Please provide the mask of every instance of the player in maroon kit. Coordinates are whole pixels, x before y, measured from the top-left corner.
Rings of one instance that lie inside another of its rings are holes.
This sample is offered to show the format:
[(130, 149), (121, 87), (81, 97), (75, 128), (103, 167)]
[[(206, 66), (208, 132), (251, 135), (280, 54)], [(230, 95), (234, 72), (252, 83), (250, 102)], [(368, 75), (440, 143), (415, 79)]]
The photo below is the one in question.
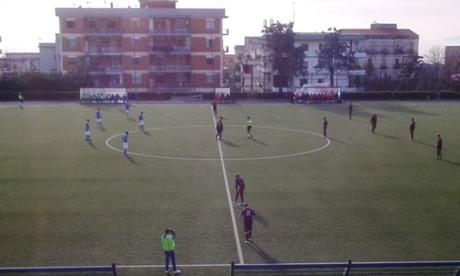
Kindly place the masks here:
[(349, 120), (350, 120), (352, 119), (353, 105), (351, 101), (349, 103), (348, 110), (349, 116)]
[(241, 178), (237, 173), (235, 180), (235, 191), (236, 189), (235, 203), (237, 202), (239, 197), (241, 197), (241, 204), (245, 203), (244, 202), (244, 195), (245, 183), (243, 178)]
[(224, 128), (222, 120), (222, 117), (220, 117), (220, 118), (216, 125), (216, 141), (217, 139), (222, 140), (222, 135)]
[(437, 160), (441, 160), (443, 155), (442, 156), (443, 141), (439, 133), (437, 136), (438, 140), (437, 138), (437, 147), (436, 145), (437, 151)]
[(323, 117), (323, 136), (326, 137), (327, 137), (327, 134), (328, 122), (326, 118), (327, 117)]
[(410, 134), (411, 138), (410, 141), (413, 142), (414, 140), (415, 125), (415, 121), (414, 118), (411, 118), (411, 123), (409, 128), (410, 130)]
[(248, 244), (253, 241), (251, 240), (252, 232), (253, 217), (256, 215), (253, 209), (250, 208), (248, 204), (245, 204), (245, 208), (242, 211), (240, 215), (243, 218), (244, 222), (245, 242), (247, 244)]
[(372, 133), (375, 133), (375, 130), (377, 126), (377, 114), (374, 113), (371, 118), (370, 121), (372, 128)]

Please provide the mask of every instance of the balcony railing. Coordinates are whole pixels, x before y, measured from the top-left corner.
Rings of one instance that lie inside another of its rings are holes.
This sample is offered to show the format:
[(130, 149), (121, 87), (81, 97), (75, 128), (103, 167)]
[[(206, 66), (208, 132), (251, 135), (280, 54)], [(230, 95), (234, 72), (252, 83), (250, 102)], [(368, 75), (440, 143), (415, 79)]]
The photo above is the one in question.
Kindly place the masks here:
[(191, 52), (191, 48), (186, 46), (152, 46), (151, 48), (151, 52), (168, 53), (187, 53)]
[(155, 65), (151, 66), (151, 71), (154, 72), (187, 72), (191, 71), (191, 66), (189, 65)]
[(101, 55), (111, 55), (116, 54), (118, 55), (123, 53), (122, 48), (120, 47), (113, 46), (105, 47), (91, 46), (87, 48), (87, 52), (90, 54)]
[(163, 28), (155, 28), (149, 32), (152, 34), (159, 35), (186, 35), (191, 33), (189, 32), (191, 32), (189, 28), (173, 28), (169, 29)]
[(153, 85), (149, 87), (151, 91), (156, 92), (186, 92), (191, 91), (192, 87), (190, 83), (176, 83), (172, 84), (159, 84)]
[(118, 75), (123, 74), (124, 69), (123, 68), (122, 66), (93, 66), (89, 68), (89, 74), (94, 75)]
[(122, 31), (120, 28), (85, 28), (83, 32), (87, 34), (91, 34), (106, 35), (121, 35)]

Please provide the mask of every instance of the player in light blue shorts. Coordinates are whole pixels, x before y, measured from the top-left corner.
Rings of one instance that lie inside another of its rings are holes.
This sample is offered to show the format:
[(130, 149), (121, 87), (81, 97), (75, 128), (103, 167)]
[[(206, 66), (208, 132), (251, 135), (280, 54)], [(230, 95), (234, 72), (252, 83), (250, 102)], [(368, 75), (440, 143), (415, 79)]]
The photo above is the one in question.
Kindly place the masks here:
[(144, 131), (144, 126), (145, 124), (144, 119), (144, 115), (143, 111), (141, 111), (138, 117), (138, 121), (139, 129), (142, 131)]
[(102, 128), (102, 116), (100, 108), (97, 108), (96, 113), (96, 118), (97, 126), (100, 128)]
[(129, 133), (126, 131), (122, 136), (122, 143), (123, 151), (124, 155), (127, 155), (128, 153), (128, 137)]
[(88, 118), (85, 123), (84, 130), (85, 128), (85, 141), (90, 143), (91, 141), (91, 136), (90, 127), (89, 123), (90, 121)]
[(125, 102), (124, 112), (125, 110), (126, 117), (130, 116), (129, 115), (130, 109), (130, 105), (127, 99)]

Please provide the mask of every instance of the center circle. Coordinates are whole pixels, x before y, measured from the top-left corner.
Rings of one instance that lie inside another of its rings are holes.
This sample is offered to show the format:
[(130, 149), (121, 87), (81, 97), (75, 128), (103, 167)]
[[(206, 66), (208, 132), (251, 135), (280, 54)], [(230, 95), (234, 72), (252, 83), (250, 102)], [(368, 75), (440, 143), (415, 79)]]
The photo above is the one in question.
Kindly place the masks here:
[[(321, 138), (325, 143), (312, 149), (300, 149), (300, 151), (283, 154), (276, 154), (276, 153), (268, 155), (234, 158), (223, 158), (224, 161), (240, 161), (263, 160), (286, 158), (311, 154), (325, 149), (330, 146), (331, 142), (328, 138), (315, 132), (305, 130), (265, 126), (255, 126), (256, 131), (255, 138), (251, 141), (265, 147), (270, 146), (260, 140), (257, 140), (258, 130), (268, 131), (272, 130), (311, 136)], [(129, 151), (128, 154), (134, 156), (149, 158), (171, 160), (194, 161), (220, 161), (220, 158), (211, 158), (187, 156), (170, 156), (158, 154), (151, 154)], [(143, 132), (139, 130), (134, 131), (130, 131), (130, 134), (142, 133), (150, 137), (158, 133), (158, 131), (165, 130), (180, 130), (205, 128), (208, 130), (214, 130), (214, 125), (189, 125), (187, 126), (178, 126), (160, 127), (147, 129)], [(238, 148), (238, 145), (231, 142), (231, 139), (227, 140), (225, 137), (229, 129), (238, 128), (245, 132), (245, 126), (241, 125), (231, 125), (225, 126), (224, 135), (224, 139), (220, 142), (223, 147), (226, 146)], [(116, 138), (120, 138), (124, 133), (118, 133), (108, 138), (105, 142), (106, 146), (115, 151), (119, 152), (123, 152), (123, 150), (112, 145), (111, 142)], [(291, 143), (294, 141), (284, 141), (287, 143)], [(150, 131), (154, 131), (154, 133), (150, 135)], [(121, 148), (121, 141), (120, 143), (119, 142)]]

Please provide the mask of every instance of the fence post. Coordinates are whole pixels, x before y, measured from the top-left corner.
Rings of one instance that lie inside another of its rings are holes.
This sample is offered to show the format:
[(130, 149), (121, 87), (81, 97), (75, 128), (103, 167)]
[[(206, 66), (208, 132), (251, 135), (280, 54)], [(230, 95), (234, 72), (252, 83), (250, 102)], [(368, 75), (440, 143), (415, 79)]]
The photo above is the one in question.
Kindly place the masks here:
[(349, 274), (351, 270), (352, 262), (350, 259), (348, 262), (348, 264), (346, 268), (343, 273), (343, 276), (349, 276)]
[(112, 263), (112, 267), (113, 275), (116, 276), (117, 276), (116, 265), (115, 263)]
[(234, 276), (234, 261), (232, 261), (231, 264), (231, 276)]

